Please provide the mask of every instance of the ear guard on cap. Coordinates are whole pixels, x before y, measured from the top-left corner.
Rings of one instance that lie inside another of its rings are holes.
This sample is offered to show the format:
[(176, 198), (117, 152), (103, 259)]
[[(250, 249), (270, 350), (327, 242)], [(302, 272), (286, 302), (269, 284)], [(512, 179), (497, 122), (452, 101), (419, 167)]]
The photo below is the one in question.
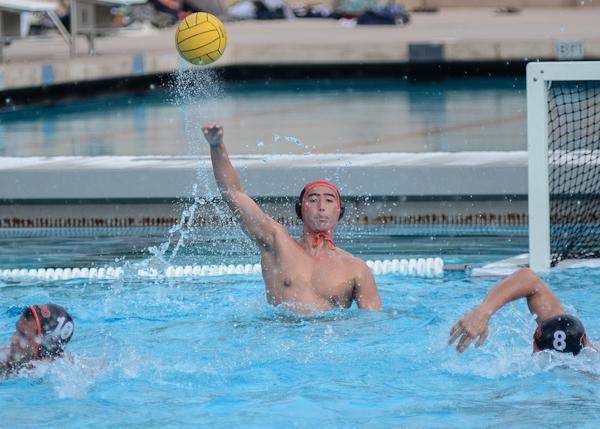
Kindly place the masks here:
[[(296, 198), (295, 203), (295, 211), (297, 215), (298, 218), (302, 220), (302, 202), (305, 192), (306, 188), (304, 188), (301, 192), (299, 197)], [(340, 213), (337, 221), (341, 220), (345, 212), (345, 205), (342, 200), (341, 197), (338, 191), (338, 195), (340, 199)]]
[(69, 314), (63, 307), (53, 304), (42, 304), (38, 305), (33, 305), (29, 307), (34, 317), (37, 327), (37, 334), (41, 339), (41, 343), (36, 354), (36, 358), (51, 358), (62, 354), (66, 345), (70, 340), (73, 334), (74, 328), (73, 320)]

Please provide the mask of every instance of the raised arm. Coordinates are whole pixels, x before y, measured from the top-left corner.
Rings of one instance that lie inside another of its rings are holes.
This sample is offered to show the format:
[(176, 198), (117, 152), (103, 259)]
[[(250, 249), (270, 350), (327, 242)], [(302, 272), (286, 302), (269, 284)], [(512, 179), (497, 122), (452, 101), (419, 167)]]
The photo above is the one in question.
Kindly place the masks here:
[(359, 273), (355, 281), (353, 296), (356, 301), (359, 308), (367, 310), (376, 311), (381, 310), (381, 300), (372, 274), (368, 267), (364, 262), (360, 261)]
[(244, 231), (251, 239), (264, 248), (270, 248), (274, 242), (275, 234), (281, 227), (260, 209), (256, 203), (242, 190), (239, 177), (231, 163), (223, 141), (223, 127), (218, 124), (207, 124), (202, 129), (203, 133), (210, 146), (210, 150), (214, 176), (222, 196), (234, 214), (239, 220)]
[(516, 272), (496, 285), (479, 305), (461, 318), (451, 329), (449, 345), (458, 339), (457, 351), (461, 352), (465, 350), (473, 340), (478, 339), (474, 347), (479, 347), (485, 340), (488, 334), (488, 322), (492, 315), (507, 303), (520, 298), (526, 298), (530, 312), (535, 315), (539, 325), (543, 320), (565, 313), (558, 299), (553, 293), (532, 270), (525, 268)]

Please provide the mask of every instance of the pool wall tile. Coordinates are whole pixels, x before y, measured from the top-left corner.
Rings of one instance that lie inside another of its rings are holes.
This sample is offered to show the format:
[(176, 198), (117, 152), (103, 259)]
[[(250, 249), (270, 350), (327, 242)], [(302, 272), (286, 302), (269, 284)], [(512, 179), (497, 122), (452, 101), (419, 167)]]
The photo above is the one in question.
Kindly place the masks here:
[(139, 53), (132, 56), (132, 74), (136, 76), (143, 75), (145, 71), (145, 66), (144, 55)]
[(5, 67), (5, 89), (14, 88), (33, 86), (41, 86), (41, 75), (39, 67), (26, 63), (19, 63)]
[(527, 60), (546, 59), (555, 59), (555, 42), (552, 40), (541, 40), (539, 41), (533, 41), (518, 43), (512, 43), (502, 42), (499, 44), (500, 48), (500, 58), (529, 59)]
[(408, 49), (409, 62), (425, 63), (430, 62), (439, 62), (443, 61), (445, 57), (444, 52), (444, 44), (440, 43), (410, 43)]
[(176, 70), (180, 61), (179, 56), (175, 55), (160, 53), (146, 53), (145, 56), (145, 64), (146, 73), (162, 73), (166, 70)]
[(46, 86), (54, 84), (55, 80), (55, 76), (53, 64), (43, 64), (41, 67), (41, 76), (42, 86)]
[(587, 40), (584, 45), (584, 49), (585, 55), (589, 58), (596, 58), (596, 59), (600, 58), (600, 39), (597, 39), (593, 40)]
[(447, 43), (445, 46), (445, 59), (448, 61), (469, 61), (473, 58), (480, 58), (483, 60), (495, 60), (500, 59), (500, 48), (498, 42), (491, 42), (454, 43)]

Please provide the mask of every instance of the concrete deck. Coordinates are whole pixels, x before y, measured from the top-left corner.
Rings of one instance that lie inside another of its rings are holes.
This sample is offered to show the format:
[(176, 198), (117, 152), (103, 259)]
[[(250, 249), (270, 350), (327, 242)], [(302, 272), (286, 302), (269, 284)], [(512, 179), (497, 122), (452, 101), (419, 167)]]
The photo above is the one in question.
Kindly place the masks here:
[[(449, 198), (457, 196), (510, 196), (527, 194), (527, 155), (525, 151), (503, 152), (423, 153), (326, 154), (307, 157), (295, 155), (253, 156), (232, 156), (232, 162), (238, 171), (245, 190), (250, 196), (271, 197), (285, 197), (296, 196), (304, 184), (317, 179), (329, 180), (339, 184), (341, 192), (347, 197), (370, 196)], [(0, 158), (0, 200), (63, 200), (96, 199), (100, 200), (133, 199), (165, 200), (192, 197), (192, 183), (197, 183), (215, 195), (216, 189), (209, 157), (100, 157)]]
[[(597, 30), (597, 24), (600, 20), (600, 8), (592, 7), (526, 9), (517, 14), (498, 14), (492, 9), (444, 9), (434, 14), (413, 14), (411, 23), (406, 26), (376, 26), (346, 27), (333, 20), (300, 19), (283, 21), (227, 22), (228, 44), (225, 55), (216, 63), (216, 67), (240, 65), (348, 64), (375, 64), (467, 62), (503, 62), (537, 60), (592, 60), (600, 58), (600, 34)], [(171, 72), (182, 65), (174, 46), (174, 28), (162, 30), (126, 30), (96, 40), (96, 55), (80, 55), (71, 59), (68, 47), (58, 35), (41, 38), (14, 41), (4, 52), (4, 63), (0, 64), (0, 91), (57, 84)], [(83, 38), (79, 42), (79, 51), (84, 53), (86, 44)]]
[[(332, 20), (306, 20), (227, 23), (229, 45), (224, 56), (215, 66), (337, 64), (395, 64), (463, 62), (503, 62), (537, 60), (592, 60), (600, 58), (599, 8), (527, 9), (517, 14), (500, 15), (489, 9), (449, 9), (433, 14), (415, 14), (411, 23), (404, 27), (345, 27)], [(342, 184), (341, 192), (352, 199), (349, 213), (393, 223), (441, 223), (498, 222), (523, 225), (526, 221), (527, 168), (525, 152), (464, 153), (386, 154), (336, 155), (314, 155), (309, 160), (282, 155), (274, 157), (264, 164), (262, 157), (238, 157), (234, 159), (246, 190), (251, 195), (275, 200), (266, 210), (272, 215), (292, 219), (289, 204), (277, 204), (276, 198), (295, 196), (303, 184), (316, 178), (326, 178)], [(178, 220), (180, 209), (170, 204), (174, 200), (191, 197), (194, 182), (201, 187), (196, 195), (211, 197), (216, 195), (208, 160), (171, 157), (95, 157), (91, 158), (0, 158), (0, 228), (64, 226), (145, 226), (170, 225)], [(174, 48), (174, 29), (125, 31), (97, 39), (97, 55), (70, 57), (68, 48), (59, 36), (15, 41), (5, 49), (5, 62), (0, 65), (0, 91), (171, 72), (183, 65)], [(207, 204), (199, 211), (208, 217), (215, 210)], [(80, 39), (80, 52), (85, 49), (85, 41)], [(370, 195), (375, 203), (364, 203)]]
[[(308, 157), (293, 155), (275, 155), (266, 160), (260, 156), (237, 156), (232, 158), (246, 192), (259, 200), (264, 210), (282, 223), (289, 224), (296, 222), (291, 202), (304, 184), (317, 179), (326, 179), (339, 184), (347, 209), (346, 221), (363, 223), (469, 225), (524, 225), (527, 220), (527, 154), (523, 151), (512, 152), (410, 153), (315, 155)], [(25, 158), (0, 158), (0, 228), (79, 227), (106, 226), (171, 226), (179, 221), (182, 205), (172, 203), (197, 197), (209, 203), (218, 195), (209, 158), (171, 157), (58, 157), (46, 158), (29, 157)], [(230, 222), (231, 214), (229, 210), (204, 203), (195, 208), (196, 223), (200, 225)]]

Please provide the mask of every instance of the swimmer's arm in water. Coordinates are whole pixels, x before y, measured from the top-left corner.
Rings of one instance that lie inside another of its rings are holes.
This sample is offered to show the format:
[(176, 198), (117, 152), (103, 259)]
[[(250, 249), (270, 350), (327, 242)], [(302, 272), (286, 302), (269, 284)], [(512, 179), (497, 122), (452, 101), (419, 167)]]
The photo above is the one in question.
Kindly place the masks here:
[(8, 357), (8, 350), (3, 348), (0, 352), (0, 377), (5, 377), (8, 373), (10, 370), (10, 366), (7, 359)]
[(355, 281), (353, 296), (359, 308), (372, 311), (377, 311), (381, 310), (381, 301), (372, 273), (366, 264), (361, 261), (359, 271)]
[(0, 362), (0, 378), (6, 378), (9, 374), (11, 371), (11, 369), (7, 362)]
[(462, 317), (453, 327), (450, 332), (449, 346), (458, 339), (457, 351), (462, 352), (476, 339), (475, 347), (479, 347), (485, 340), (488, 334), (488, 322), (492, 315), (506, 304), (520, 298), (526, 298), (530, 312), (536, 316), (539, 324), (543, 320), (565, 313), (558, 299), (553, 293), (532, 270), (525, 268), (520, 270), (498, 283), (478, 306)]
[(260, 245), (267, 248), (272, 246), (277, 232), (282, 227), (262, 211), (259, 207), (242, 189), (239, 177), (230, 161), (227, 151), (223, 142), (223, 127), (218, 124), (208, 124), (202, 127), (203, 134), (210, 146), (214, 176), (222, 196), (236, 217), (240, 220), (243, 230), (249, 237)]
[(8, 351), (1, 351), (4, 355), (2, 360), (0, 360), (0, 378), (4, 378), (8, 377), (20, 366), (19, 363), (12, 361), (8, 355)]

